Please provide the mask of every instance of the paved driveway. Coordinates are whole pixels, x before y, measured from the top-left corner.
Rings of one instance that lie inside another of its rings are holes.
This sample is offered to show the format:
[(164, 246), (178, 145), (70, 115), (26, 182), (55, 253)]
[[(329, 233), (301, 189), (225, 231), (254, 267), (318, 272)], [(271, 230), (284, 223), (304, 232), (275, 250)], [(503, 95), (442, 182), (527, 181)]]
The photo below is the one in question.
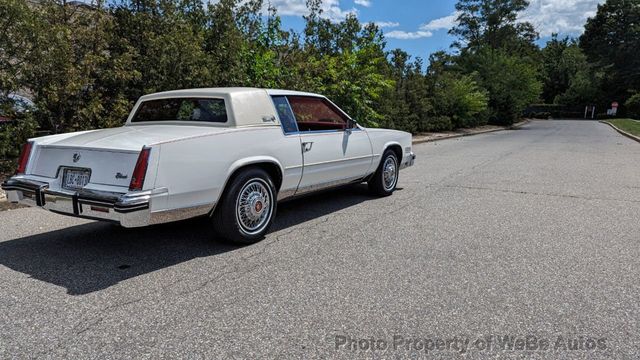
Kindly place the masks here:
[[(466, 349), (467, 357), (592, 358), (640, 358), (640, 145), (619, 135), (605, 124), (579, 121), (539, 121), (520, 129), (415, 146), (417, 165), (401, 174), (400, 189), (392, 198), (370, 198), (361, 185), (281, 205), (274, 229), (259, 245), (238, 248), (212, 243), (202, 220), (135, 230), (120, 229), (111, 225), (68, 218), (31, 208), (0, 212), (0, 357), (201, 358), (255, 358), (261, 356), (284, 358), (420, 357), (457, 358)], [(529, 337), (530, 351), (502, 351), (497, 336)], [(574, 339), (579, 349), (570, 351)]]

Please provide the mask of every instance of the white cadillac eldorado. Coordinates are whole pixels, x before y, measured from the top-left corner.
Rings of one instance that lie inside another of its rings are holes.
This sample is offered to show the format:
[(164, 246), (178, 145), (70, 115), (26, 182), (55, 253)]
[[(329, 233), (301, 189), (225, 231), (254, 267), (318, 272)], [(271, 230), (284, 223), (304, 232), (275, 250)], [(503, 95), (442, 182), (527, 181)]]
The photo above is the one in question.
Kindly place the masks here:
[(19, 161), (17, 174), (1, 184), (10, 201), (40, 207), (61, 214), (96, 220), (113, 221), (125, 227), (138, 227), (207, 215), (220, 238), (239, 243), (251, 243), (262, 239), (274, 219), (278, 201), (345, 184), (367, 182), (372, 193), (382, 196), (389, 195), (397, 188), (399, 170), (414, 163), (411, 134), (399, 131), (363, 128), (323, 95), (290, 91), (248, 88), (213, 88), (172, 91), (143, 96), (137, 102), (123, 127), (54, 135), (31, 139), (24, 146)]

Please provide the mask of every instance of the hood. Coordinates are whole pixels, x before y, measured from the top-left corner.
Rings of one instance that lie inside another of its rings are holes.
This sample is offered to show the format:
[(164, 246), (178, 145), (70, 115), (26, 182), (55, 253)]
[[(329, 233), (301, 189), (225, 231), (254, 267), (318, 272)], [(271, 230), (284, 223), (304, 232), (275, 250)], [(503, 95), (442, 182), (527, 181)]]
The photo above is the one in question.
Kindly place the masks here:
[(380, 128), (365, 128), (365, 130), (369, 133), (379, 133), (394, 134), (406, 136), (408, 135), (411, 136), (411, 133), (405, 132), (406, 131), (388, 129)]

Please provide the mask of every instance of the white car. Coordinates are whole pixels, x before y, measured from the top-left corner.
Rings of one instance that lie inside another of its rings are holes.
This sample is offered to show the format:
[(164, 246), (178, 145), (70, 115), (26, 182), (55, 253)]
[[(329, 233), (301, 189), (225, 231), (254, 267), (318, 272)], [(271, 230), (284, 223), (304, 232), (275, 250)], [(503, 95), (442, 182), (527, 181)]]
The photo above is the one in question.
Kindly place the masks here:
[(119, 223), (124, 227), (138, 227), (208, 215), (219, 237), (238, 243), (251, 243), (261, 239), (273, 221), (278, 201), (346, 184), (368, 182), (370, 190), (377, 195), (390, 195), (397, 186), (399, 170), (414, 163), (411, 134), (399, 131), (363, 128), (324, 96), (292, 91), (249, 88), (212, 88), (173, 91), (146, 95), (138, 100), (123, 127), (62, 134), (30, 139), (20, 156), (17, 174), (1, 184), (10, 201), (40, 207), (60, 214)]

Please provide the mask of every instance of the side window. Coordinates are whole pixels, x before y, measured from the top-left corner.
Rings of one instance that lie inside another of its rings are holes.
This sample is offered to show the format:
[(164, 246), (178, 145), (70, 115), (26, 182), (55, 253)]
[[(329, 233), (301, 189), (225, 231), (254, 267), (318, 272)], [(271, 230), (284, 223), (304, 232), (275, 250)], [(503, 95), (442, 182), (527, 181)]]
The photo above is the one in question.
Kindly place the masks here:
[(295, 117), (299, 131), (312, 131), (335, 130), (345, 130), (349, 120), (337, 109), (329, 102), (322, 98), (299, 96), (289, 96), (288, 99)]
[(285, 134), (286, 133), (290, 133), (297, 132), (298, 130), (295, 119), (288, 102), (286, 96), (274, 96), (272, 98)]

